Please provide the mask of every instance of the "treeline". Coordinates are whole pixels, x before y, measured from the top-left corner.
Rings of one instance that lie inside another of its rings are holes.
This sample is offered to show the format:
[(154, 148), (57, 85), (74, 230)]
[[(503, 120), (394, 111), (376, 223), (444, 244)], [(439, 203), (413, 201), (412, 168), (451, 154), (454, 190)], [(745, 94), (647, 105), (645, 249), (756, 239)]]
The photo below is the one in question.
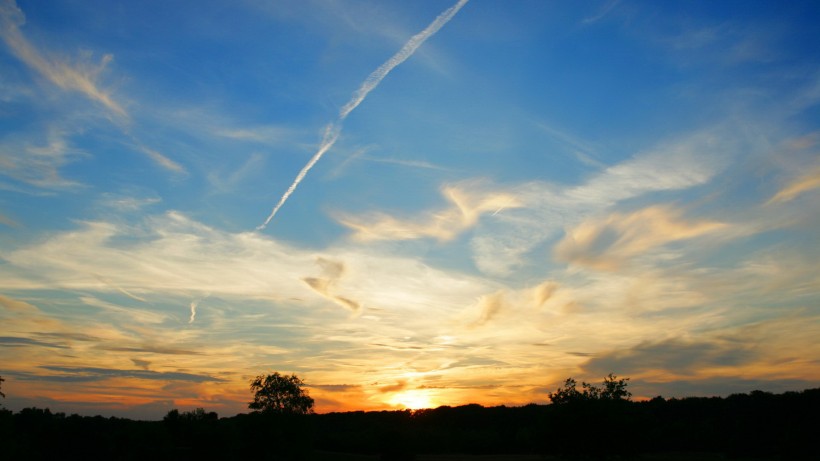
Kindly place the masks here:
[(586, 459), (625, 458), (651, 453), (680, 452), (725, 454), (728, 458), (795, 459), (820, 459), (817, 438), (820, 433), (820, 388), (777, 395), (760, 391), (721, 398), (654, 399), (640, 402), (624, 400), (579, 400), (561, 404), (487, 408), (473, 405), (412, 411), (354, 412), (304, 415), (252, 413), (223, 418), (201, 409), (191, 412), (170, 411), (163, 421), (135, 421), (121, 418), (85, 417), (29, 408), (16, 413), (0, 409), (0, 459), (8, 459), (194, 459), (259, 460), (278, 459), (329, 459), (327, 452), (367, 454), (384, 459), (409, 460), (419, 454), (534, 454)]

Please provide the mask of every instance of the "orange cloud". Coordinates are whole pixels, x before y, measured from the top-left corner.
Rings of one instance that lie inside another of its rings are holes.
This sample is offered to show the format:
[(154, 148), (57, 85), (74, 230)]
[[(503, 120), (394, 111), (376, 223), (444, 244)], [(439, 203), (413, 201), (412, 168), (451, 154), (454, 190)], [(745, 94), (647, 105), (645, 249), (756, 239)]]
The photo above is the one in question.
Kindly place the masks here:
[(820, 168), (815, 168), (815, 169), (799, 177), (775, 194), (766, 204), (767, 205), (775, 203), (782, 203), (790, 201), (803, 194), (818, 188), (820, 188)]
[(664, 206), (653, 206), (628, 214), (614, 213), (602, 218), (593, 218), (585, 221), (567, 232), (566, 236), (554, 247), (554, 255), (559, 260), (600, 270), (609, 271), (618, 269), (627, 261), (651, 249), (670, 242), (698, 237), (725, 228), (726, 224), (708, 221), (688, 222), (683, 219), (679, 210)]

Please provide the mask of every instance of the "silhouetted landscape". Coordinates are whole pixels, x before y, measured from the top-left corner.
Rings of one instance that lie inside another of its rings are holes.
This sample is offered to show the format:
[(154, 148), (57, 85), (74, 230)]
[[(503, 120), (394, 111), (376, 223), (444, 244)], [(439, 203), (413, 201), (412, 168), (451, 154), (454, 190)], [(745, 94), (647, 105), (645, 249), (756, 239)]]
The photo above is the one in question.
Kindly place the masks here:
[(16, 413), (0, 409), (0, 443), (3, 459), (110, 459), (345, 460), (511, 460), (616, 459), (677, 460), (761, 459), (766, 460), (818, 459), (820, 452), (816, 440), (820, 427), (820, 388), (777, 394), (760, 391), (724, 397), (655, 398), (637, 402), (624, 399), (580, 399), (559, 404), (485, 407), (476, 404), (420, 410), (304, 414), (273, 412), (257, 412), (224, 418), (203, 409), (188, 412), (170, 411), (162, 421), (136, 421), (122, 418), (88, 417), (51, 412), (47, 409), (27, 408)]

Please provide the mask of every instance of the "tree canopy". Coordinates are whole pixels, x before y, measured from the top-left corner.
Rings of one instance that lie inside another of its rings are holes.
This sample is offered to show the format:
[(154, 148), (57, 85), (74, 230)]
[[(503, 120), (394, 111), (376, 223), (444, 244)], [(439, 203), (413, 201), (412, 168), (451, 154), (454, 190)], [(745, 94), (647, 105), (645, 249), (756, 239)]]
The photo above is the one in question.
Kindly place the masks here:
[(288, 376), (275, 372), (268, 375), (259, 375), (251, 381), (250, 387), (254, 394), (254, 400), (248, 404), (249, 409), (261, 411), (265, 413), (304, 414), (313, 413), (314, 401), (303, 388), (304, 382), (294, 374)]
[(568, 378), (562, 387), (553, 392), (548, 395), (553, 404), (561, 404), (580, 401), (605, 400), (629, 400), (632, 394), (626, 389), (629, 378), (619, 378), (615, 375), (611, 373), (605, 377), (601, 387), (597, 387), (589, 383), (583, 382), (581, 384), (582, 390), (577, 390), (577, 381), (572, 378)]

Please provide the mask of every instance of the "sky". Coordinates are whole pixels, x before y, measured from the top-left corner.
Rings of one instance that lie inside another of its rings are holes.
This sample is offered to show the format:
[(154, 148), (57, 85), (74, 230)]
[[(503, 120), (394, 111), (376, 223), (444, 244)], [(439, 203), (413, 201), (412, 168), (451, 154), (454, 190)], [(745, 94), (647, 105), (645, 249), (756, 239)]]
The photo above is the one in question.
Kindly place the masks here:
[(756, 389), (781, 393), (820, 385), (820, 33), (820, 4), (812, 1), (740, 1), (260, 0), (179, 2), (107, 0), (0, 1), (0, 372), (4, 407), (15, 411), (32, 406), (71, 413), (158, 420), (171, 409), (217, 411), (222, 417), (248, 411), (251, 378), (276, 371), (302, 377), (318, 412), (417, 408), (478, 403), (486, 406), (540, 403), (568, 377), (598, 384), (609, 372), (627, 378), (634, 398), (728, 395)]

